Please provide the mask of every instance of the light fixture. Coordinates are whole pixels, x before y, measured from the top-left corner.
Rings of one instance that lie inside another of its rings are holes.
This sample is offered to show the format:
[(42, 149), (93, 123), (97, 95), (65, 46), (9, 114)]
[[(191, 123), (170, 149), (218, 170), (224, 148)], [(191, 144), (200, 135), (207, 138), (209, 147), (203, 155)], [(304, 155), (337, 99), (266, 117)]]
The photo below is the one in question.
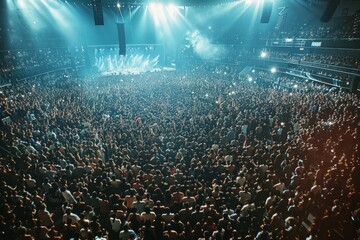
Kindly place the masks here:
[(261, 58), (263, 58), (267, 57), (268, 54), (266, 53), (268, 52), (262, 51), (260, 55)]

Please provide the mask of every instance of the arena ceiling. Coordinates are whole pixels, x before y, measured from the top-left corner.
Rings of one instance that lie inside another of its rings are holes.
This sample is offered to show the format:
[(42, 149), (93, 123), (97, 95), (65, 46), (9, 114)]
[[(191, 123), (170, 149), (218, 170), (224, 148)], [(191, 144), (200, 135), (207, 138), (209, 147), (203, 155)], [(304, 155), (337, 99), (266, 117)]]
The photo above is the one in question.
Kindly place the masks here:
[[(173, 4), (179, 6), (195, 6), (216, 5), (237, 2), (244, 2), (248, 4), (259, 2), (268, 1), (281, 1), (279, 0), (57, 0), (63, 2), (77, 3), (86, 4), (90, 4), (97, 1), (101, 1), (104, 6), (109, 5), (115, 5), (119, 3), (123, 5), (147, 5), (153, 3), (169, 4)], [(310, 5), (320, 5), (325, 4), (330, 0), (292, 0), (295, 1), (306, 2)], [(342, 0), (345, 1), (358, 1), (356, 0)]]
[[(228, 3), (235, 2), (246, 2), (251, 3), (249, 2), (264, 1), (262, 0), (101, 0), (102, 4), (104, 5), (108, 5), (117, 4), (118, 2), (123, 5), (145, 5), (153, 3), (172, 4), (179, 6), (192, 6), (211, 5), (215, 5)], [(95, 2), (100, 0), (59, 0), (64, 2), (66, 1), (72, 3), (70, 2), (82, 3), (87, 4)]]

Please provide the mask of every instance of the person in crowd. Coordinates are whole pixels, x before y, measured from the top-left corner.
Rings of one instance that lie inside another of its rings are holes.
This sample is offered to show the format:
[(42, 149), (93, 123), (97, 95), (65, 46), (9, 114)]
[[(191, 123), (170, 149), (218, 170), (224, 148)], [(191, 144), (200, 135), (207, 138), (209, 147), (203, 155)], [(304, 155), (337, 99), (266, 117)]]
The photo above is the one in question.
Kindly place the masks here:
[(119, 236), (119, 240), (129, 240), (136, 239), (137, 235), (136, 234), (130, 227), (128, 223), (126, 222), (123, 227), (123, 230), (120, 231)]

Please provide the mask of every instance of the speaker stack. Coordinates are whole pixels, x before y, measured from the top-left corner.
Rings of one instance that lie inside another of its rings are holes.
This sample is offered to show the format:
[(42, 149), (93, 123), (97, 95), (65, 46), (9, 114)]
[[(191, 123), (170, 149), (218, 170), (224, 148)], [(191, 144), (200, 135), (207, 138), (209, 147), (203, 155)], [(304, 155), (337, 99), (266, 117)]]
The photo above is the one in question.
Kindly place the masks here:
[(93, 12), (95, 25), (104, 25), (103, 9), (101, 0), (92, 0)]
[(263, 5), (262, 13), (260, 22), (263, 23), (269, 23), (272, 11), (272, 2), (264, 2)]
[(126, 43), (125, 34), (124, 23), (117, 23), (118, 40), (119, 42), (119, 55), (121, 55), (125, 56), (126, 54)]

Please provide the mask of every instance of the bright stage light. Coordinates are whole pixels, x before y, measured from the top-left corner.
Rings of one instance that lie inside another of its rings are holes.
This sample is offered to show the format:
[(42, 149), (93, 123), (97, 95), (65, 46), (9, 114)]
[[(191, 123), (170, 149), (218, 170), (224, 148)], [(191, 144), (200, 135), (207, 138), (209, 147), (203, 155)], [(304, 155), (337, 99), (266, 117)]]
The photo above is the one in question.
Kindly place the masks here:
[(261, 58), (263, 58), (267, 57), (268, 54), (266, 53), (268, 52), (262, 51), (260, 55)]
[(177, 6), (173, 4), (164, 5), (160, 3), (150, 3), (148, 6), (150, 10), (157, 14), (158, 14), (158, 11), (163, 11), (165, 13), (164, 9), (165, 10), (166, 8), (166, 12), (171, 13), (171, 14), (175, 12), (177, 10)]
[(166, 7), (168, 14), (168, 15), (171, 19), (175, 19), (175, 15), (178, 10), (176, 5), (172, 4), (168, 4)]
[(252, 77), (248, 77), (248, 81), (251, 82), (253, 81), (253, 78)]
[(150, 3), (149, 5), (149, 9), (152, 11), (156, 12), (162, 9), (163, 8), (162, 4), (158, 3)]
[(121, 7), (120, 3), (117, 3), (117, 8), (120, 8)]
[(274, 67), (272, 68), (271, 69), (271, 73), (276, 73), (277, 71), (278, 70)]
[(156, 7), (156, 4), (154, 3), (150, 3), (148, 6), (151, 11), (154, 11)]
[(27, 5), (24, 0), (18, 0), (18, 4), (20, 8), (25, 8)]
[(295, 83), (293, 87), (295, 88), (298, 88), (298, 85), (296, 84)]
[(266, 1), (273, 1), (271, 0), (245, 0), (245, 4), (247, 5), (254, 4), (252, 3), (260, 4)]
[(168, 10), (172, 11), (172, 12), (176, 10), (177, 7), (173, 4), (170, 4), (167, 6)]

